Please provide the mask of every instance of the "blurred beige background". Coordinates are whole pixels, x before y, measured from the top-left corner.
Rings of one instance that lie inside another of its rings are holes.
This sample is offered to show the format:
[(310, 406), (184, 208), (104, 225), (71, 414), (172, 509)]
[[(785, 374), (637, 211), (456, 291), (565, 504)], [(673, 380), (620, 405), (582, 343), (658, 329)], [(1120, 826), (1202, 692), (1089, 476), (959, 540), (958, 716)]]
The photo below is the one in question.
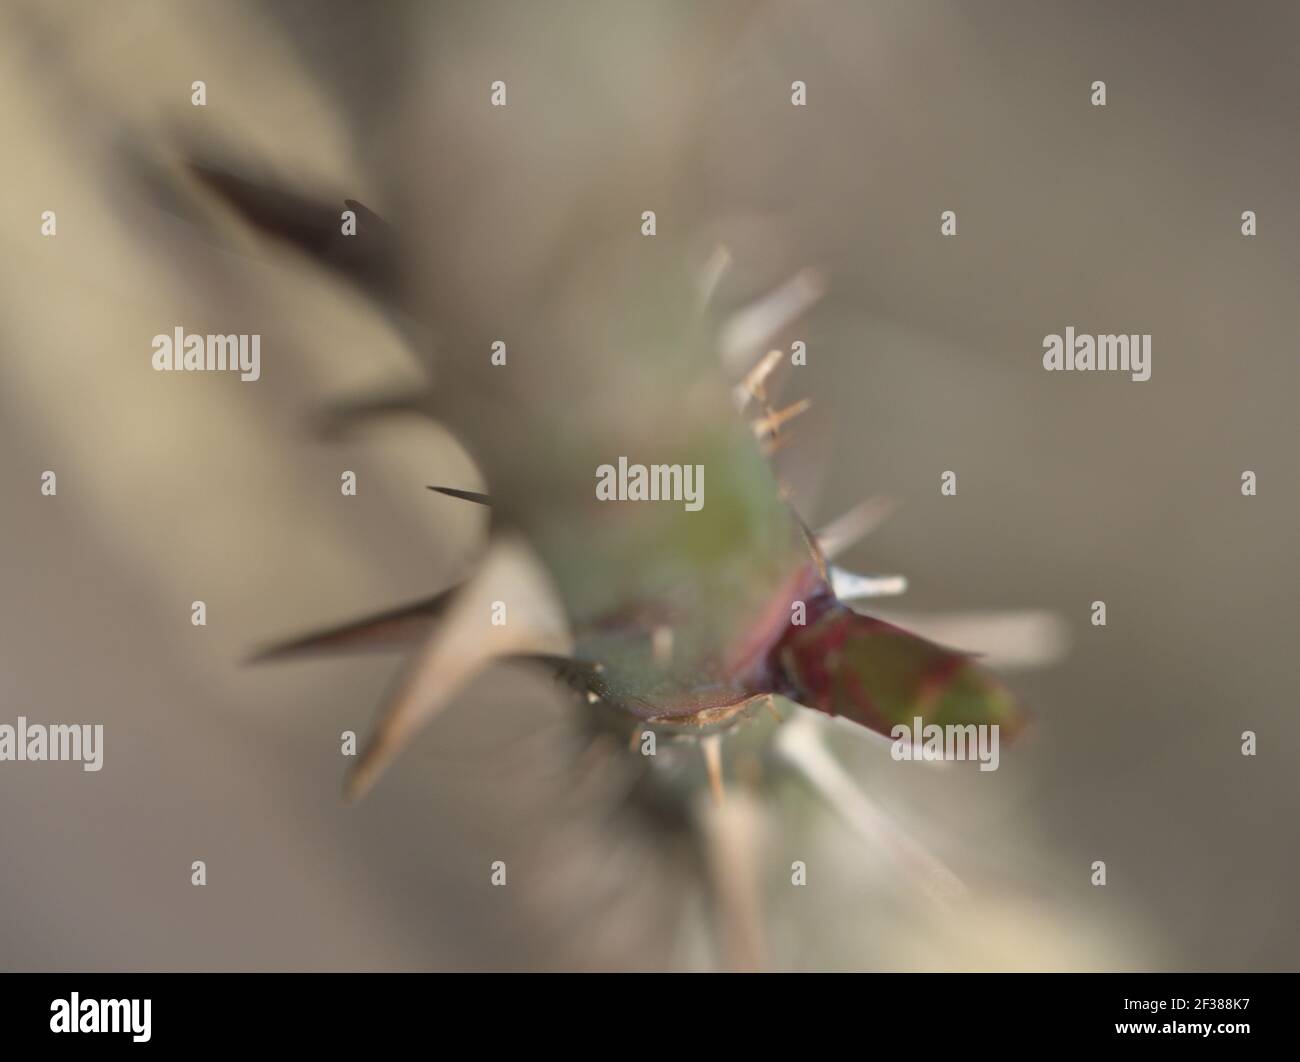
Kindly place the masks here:
[[(697, 131), (684, 165), (718, 218), (740, 219), (736, 284), (756, 290), (810, 262), (828, 271), (831, 294), (809, 321), (805, 388), (835, 436), (812, 521), (880, 492), (904, 503), (894, 520), (846, 559), (857, 568), (910, 575), (909, 611), (1050, 608), (1069, 624), (1071, 653), (1053, 668), (1013, 676), (1036, 725), (995, 772), (894, 772), (877, 746), (850, 742), (842, 750), (867, 788), (969, 882), (969, 905), (945, 916), (920, 901), (834, 820), (786, 807), (773, 818), (774, 878), (796, 857), (822, 869), (805, 890), (775, 889), (767, 916), (776, 965), (785, 968), (1295, 969), (1300, 959), (1296, 693), (1298, 300), (1296, 8), (1287, 4), (723, 4), (726, 44), (681, 120)], [(610, 831), (598, 801), (573, 799), (563, 699), (542, 680), (502, 670), (482, 678), (356, 809), (342, 804), (338, 732), (364, 729), (399, 660), (387, 656), (248, 669), (239, 663), (260, 642), (432, 592), (457, 577), (481, 527), (482, 513), (424, 491), (427, 481), (474, 485), (469, 459), (436, 427), (403, 423), (326, 445), (303, 429), (322, 401), (422, 374), (391, 323), (359, 296), (289, 254), (265, 253), (237, 226), (208, 233), (170, 209), (132, 163), (192, 143), (231, 144), (288, 176), (399, 209), (470, 144), (428, 94), (441, 83), (480, 84), (519, 69), (530, 84), (587, 84), (599, 122), (611, 121), (601, 80), (636, 75), (638, 106), (676, 106), (673, 57), (696, 37), (690, 5), (428, 5), (17, 2), (0, 11), (0, 133), (7, 148), (0, 295), (0, 721), (104, 722), (105, 769), (92, 775), (68, 764), (0, 764), (0, 966), (8, 969), (707, 968), (714, 964), (700, 889), (647, 839)], [(261, 382), (151, 372), (149, 338), (174, 327), (263, 334)], [(1041, 337), (1072, 324), (1081, 332), (1151, 332), (1153, 379), (1042, 372)], [(489, 863), (510, 861), (510, 888), (488, 886)], [(793, 79), (809, 83), (809, 108), (788, 106)], [(339, 497), (341, 470), (359, 473), (359, 497)], [(1241, 470), (1259, 473), (1259, 497), (1239, 495)], [(1088, 626), (1092, 600), (1107, 601), (1109, 626)], [(958, 212), (958, 238), (937, 234), (944, 209)], [(940, 498), (938, 477), (956, 469), (959, 496)], [(1243, 209), (1258, 212), (1259, 236), (1239, 236)], [(1240, 756), (1243, 729), (1259, 733), (1259, 756)], [(192, 80), (207, 82), (208, 107), (189, 106)], [(1107, 861), (1109, 885), (1089, 885), (1092, 860)], [(40, 496), (43, 470), (58, 472), (58, 497)], [(58, 237), (39, 235), (45, 209), (58, 211)], [(208, 863), (207, 888), (188, 883), (194, 859)], [(1095, 79), (1109, 88), (1105, 109), (1087, 103)], [(208, 605), (207, 628), (189, 624), (194, 599)], [(536, 122), (538, 151), (558, 135)], [(581, 110), (554, 122), (584, 129)]]

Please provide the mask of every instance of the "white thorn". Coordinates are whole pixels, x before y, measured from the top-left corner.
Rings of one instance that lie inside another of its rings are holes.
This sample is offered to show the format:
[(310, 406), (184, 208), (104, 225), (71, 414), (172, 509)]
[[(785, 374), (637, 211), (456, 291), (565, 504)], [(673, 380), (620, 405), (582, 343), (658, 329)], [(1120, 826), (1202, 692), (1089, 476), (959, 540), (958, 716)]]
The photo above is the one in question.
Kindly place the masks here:
[[(567, 657), (573, 646), (559, 595), (549, 574), (523, 539), (508, 534), (492, 541), (477, 572), (456, 590), (454, 599), (408, 663), (384, 708), (367, 747), (348, 775), (347, 794), (351, 800), (359, 799), (424, 724), (442, 711), (461, 688), (492, 661), (529, 651)], [(494, 602), (509, 597), (512, 609), (510, 626), (490, 627), (487, 619)]]
[(721, 737), (717, 733), (702, 738), (700, 742), (708, 773), (710, 788), (714, 802), (718, 806), (722, 806), (724, 802), (724, 788), (721, 757)]
[(847, 603), (854, 601), (885, 596), (895, 596), (905, 593), (907, 588), (907, 579), (901, 575), (875, 576), (862, 575), (831, 565), (829, 572), (832, 590), (840, 601)]
[(701, 270), (698, 287), (701, 311), (708, 306), (722, 278), (732, 263), (732, 257), (728, 247), (718, 243), (714, 248)]
[(878, 528), (892, 513), (896, 507), (894, 502), (887, 498), (877, 496), (862, 501), (814, 534), (824, 557), (830, 560)]
[(862, 792), (822, 742), (818, 728), (808, 712), (803, 711), (777, 730), (775, 741), (777, 752), (802, 774), (812, 786), (858, 835), (869, 844), (878, 845), (918, 879), (923, 889), (937, 902), (945, 906), (965, 892), (964, 884), (944, 864), (901, 832), (888, 815)]
[(724, 365), (731, 373), (742, 373), (757, 351), (771, 344), (775, 337), (806, 312), (825, 292), (825, 281), (817, 270), (806, 268), (778, 288), (738, 311), (724, 324), (719, 338), (720, 354)]
[(1047, 666), (1063, 658), (1069, 643), (1065, 622), (1054, 613), (1034, 610), (1018, 611), (991, 611), (929, 615), (877, 612), (873, 614), (938, 644), (979, 655), (981, 665), (1008, 670)]
[(652, 631), (652, 648), (653, 658), (656, 664), (662, 667), (671, 663), (674, 643), (674, 632), (672, 627), (667, 625), (656, 625)]
[(724, 806), (705, 799), (695, 810), (703, 839), (716, 910), (715, 923), (718, 927), (724, 967), (735, 972), (764, 970), (770, 964), (762, 914), (761, 893), (766, 832), (762, 808), (742, 789), (738, 789)]

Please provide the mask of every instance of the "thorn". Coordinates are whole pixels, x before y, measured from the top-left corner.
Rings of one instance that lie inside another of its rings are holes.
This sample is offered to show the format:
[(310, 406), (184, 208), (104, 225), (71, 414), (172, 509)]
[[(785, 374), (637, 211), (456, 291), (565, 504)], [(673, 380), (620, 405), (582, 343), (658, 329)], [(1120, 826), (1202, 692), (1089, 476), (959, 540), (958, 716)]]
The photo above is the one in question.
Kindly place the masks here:
[(816, 532), (815, 537), (824, 557), (830, 560), (878, 528), (892, 513), (897, 508), (893, 501), (880, 495), (863, 501)]
[(821, 272), (807, 267), (775, 290), (761, 297), (732, 316), (723, 327), (720, 337), (720, 352), (724, 366), (737, 373), (754, 352), (770, 344), (773, 339), (807, 311), (825, 292), (826, 284)]
[(481, 493), (441, 486), (429, 485), (427, 489), (452, 497), (477, 503), (483, 505), (491, 505), (490, 496)]
[(811, 398), (804, 398), (780, 410), (768, 413), (764, 416), (753, 421), (751, 425), (757, 438), (764, 439), (778, 435), (782, 426), (808, 410), (812, 404)]
[(798, 771), (809, 784), (846, 823), (866, 842), (880, 847), (909, 873), (935, 902), (944, 907), (965, 893), (965, 887), (952, 871), (920, 845), (906, 836), (886, 813), (860, 789), (824, 744), (816, 724), (809, 714), (802, 712), (777, 732), (775, 747), (784, 760)]
[[(477, 572), (457, 589), (433, 630), (428, 633), (420, 650), (410, 659), (382, 708), (368, 745), (350, 770), (345, 794), (354, 802), (366, 793), (393, 759), (408, 745), (417, 731), (442, 711), (461, 688), (488, 665), (503, 658), (532, 654), (567, 657), (572, 651), (572, 639), (562, 605), (549, 574), (523, 540), (510, 533), (492, 540)], [(509, 627), (498, 627), (490, 638), (483, 635), (489, 605), (509, 592), (513, 616)]]
[(699, 284), (700, 310), (707, 307), (711, 301), (722, 278), (732, 263), (732, 255), (725, 245), (719, 244), (714, 247), (702, 269)]
[(779, 724), (784, 721), (780, 713), (777, 709), (775, 703), (775, 698), (769, 694), (765, 700), (765, 706), (774, 719)]
[(734, 394), (736, 405), (742, 411), (751, 399), (765, 400), (766, 396), (766, 382), (784, 355), (781, 349), (773, 349), (766, 354), (747, 374), (740, 384), (736, 386)]
[(992, 668), (1014, 670), (1046, 666), (1059, 660), (1067, 651), (1069, 640), (1067, 628), (1060, 616), (1048, 611), (989, 610), (980, 612), (946, 613), (932, 616), (889, 613), (888, 620), (936, 643), (980, 654), (982, 663)]
[(673, 653), (674, 639), (673, 627), (665, 625), (658, 625), (653, 628), (652, 635), (652, 650), (655, 663), (662, 667), (667, 666), (671, 661)]
[(701, 739), (701, 745), (709, 777), (710, 788), (715, 806), (722, 807), (724, 803), (724, 790), (720, 749), (721, 749), (721, 737), (717, 734), (712, 734)]
[(831, 587), (837, 598), (844, 603), (885, 596), (894, 596), (906, 593), (907, 581), (903, 575), (873, 576), (861, 575), (832, 565), (829, 570)]
[(455, 587), (431, 597), (287, 641), (263, 647), (245, 661), (250, 664), (316, 652), (385, 651), (399, 649), (418, 644), (435, 624), (438, 617), (453, 598)]
[(702, 800), (696, 810), (697, 823), (703, 839), (718, 937), (718, 946), (723, 967), (733, 972), (755, 972), (767, 969), (770, 963), (761, 896), (762, 868), (765, 864), (766, 832), (762, 809), (756, 800), (741, 788), (724, 807)]

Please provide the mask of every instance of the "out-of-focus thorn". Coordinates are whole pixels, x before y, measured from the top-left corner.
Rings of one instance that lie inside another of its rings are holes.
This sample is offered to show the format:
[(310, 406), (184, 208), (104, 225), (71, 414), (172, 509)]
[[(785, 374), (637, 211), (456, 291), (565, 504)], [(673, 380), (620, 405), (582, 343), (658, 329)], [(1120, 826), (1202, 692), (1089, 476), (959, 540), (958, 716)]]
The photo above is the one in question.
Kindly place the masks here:
[[(349, 776), (346, 793), (353, 801), (363, 795), (420, 728), (442, 710), (460, 688), (493, 660), (530, 653), (568, 655), (572, 641), (559, 597), (545, 569), (522, 539), (505, 535), (492, 541), (478, 571), (459, 589), (402, 676), (392, 697), (381, 711), (380, 720), (367, 747)], [(496, 602), (508, 603), (508, 623), (496, 626), (492, 621)]]
[(715, 803), (721, 805), (725, 802), (721, 757), (721, 737), (717, 734), (712, 734), (701, 739), (700, 743), (708, 774), (711, 794)]
[(427, 409), (428, 393), (401, 392), (370, 395), (337, 401), (310, 415), (310, 426), (316, 435), (326, 439), (336, 439), (367, 421), (384, 420), (405, 415), (429, 416)]
[(673, 627), (666, 625), (658, 625), (653, 628), (652, 635), (652, 652), (655, 663), (661, 667), (666, 666), (672, 661), (674, 642)]
[(1010, 611), (991, 610), (978, 612), (923, 615), (877, 612), (879, 617), (942, 645), (979, 655), (983, 664), (1002, 670), (1014, 670), (1048, 666), (1060, 660), (1068, 649), (1069, 640), (1066, 624), (1056, 613), (1038, 610)]
[(945, 906), (965, 894), (965, 887), (952, 871), (920, 845), (902, 833), (886, 813), (861, 791), (823, 743), (818, 725), (809, 712), (799, 712), (776, 732), (775, 746), (778, 754), (801, 774), (811, 786), (848, 825), (866, 842), (881, 849), (909, 874), (934, 901)]
[(765, 706), (777, 723), (783, 723), (783, 718), (775, 705), (775, 700), (773, 696), (769, 695), (765, 698)]
[(901, 575), (871, 576), (858, 574), (832, 565), (829, 569), (831, 587), (837, 598), (845, 603), (885, 596), (896, 596), (905, 593), (907, 588), (907, 579)]
[(747, 374), (740, 384), (734, 389), (734, 400), (738, 409), (743, 411), (752, 399), (765, 400), (766, 396), (765, 382), (785, 354), (779, 349), (773, 349), (766, 354)]
[(863, 501), (816, 532), (815, 537), (824, 557), (829, 561), (877, 529), (895, 510), (896, 504), (888, 498), (877, 496)]
[(758, 972), (768, 968), (769, 961), (761, 904), (764, 833), (763, 812), (755, 799), (743, 790), (737, 790), (725, 804), (702, 800), (696, 810), (697, 820), (705, 851), (723, 967), (734, 972)]
[(370, 294), (390, 299), (397, 296), (400, 261), (395, 230), (372, 211), (352, 199), (344, 202), (356, 215), (358, 225), (354, 236), (346, 236), (341, 231), (339, 201), (330, 196), (315, 198), (269, 181), (254, 180), (212, 161), (195, 158), (189, 161), (190, 172), (257, 231), (294, 247), (327, 268), (342, 274)]
[(454, 596), (454, 589), (434, 596), (324, 630), (265, 647), (255, 652), (247, 662), (256, 663), (315, 653), (373, 651), (386, 651), (409, 648), (425, 637)]
[(698, 288), (701, 310), (707, 307), (712, 299), (722, 278), (732, 263), (732, 254), (725, 245), (717, 244), (702, 268), (698, 283)]
[(770, 412), (754, 420), (751, 425), (756, 437), (760, 439), (765, 439), (778, 434), (784, 425), (809, 409), (812, 404), (811, 398), (803, 398), (780, 410)]
[(806, 268), (778, 288), (733, 314), (723, 326), (719, 339), (719, 350), (724, 366), (734, 377), (746, 371), (758, 351), (770, 346), (777, 337), (821, 298), (827, 288), (824, 278), (816, 269)]

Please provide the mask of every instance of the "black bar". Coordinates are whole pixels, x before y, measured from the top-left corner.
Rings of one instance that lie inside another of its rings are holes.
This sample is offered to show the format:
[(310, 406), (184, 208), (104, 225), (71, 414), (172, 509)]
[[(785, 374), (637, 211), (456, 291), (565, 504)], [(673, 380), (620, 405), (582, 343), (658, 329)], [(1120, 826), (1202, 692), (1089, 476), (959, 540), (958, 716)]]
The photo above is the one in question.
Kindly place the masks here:
[[(48, 973), (0, 975), (0, 1025), (7, 1056), (16, 1046), (37, 1049), (69, 1044), (213, 1048), (287, 1045), (340, 1052), (417, 1042), (432, 1052), (496, 1054), (515, 1039), (534, 1051), (620, 1051), (618, 1043), (690, 1047), (692, 1056), (713, 1042), (732, 1050), (752, 1039), (765, 1050), (821, 1051), (846, 1038), (863, 1057), (907, 1043), (919, 1047), (1064, 1047), (1131, 1044), (1143, 1050), (1211, 1043), (1217, 1051), (1267, 1046), (1294, 1049), (1296, 974), (1001, 974), (697, 975), (487, 974), (164, 974)], [(100, 1000), (139, 1000), (133, 1016), (143, 1020), (148, 999), (148, 1041), (135, 1041), (145, 1022), (130, 1023), (122, 1006), (103, 1009)], [(69, 1012), (75, 992), (83, 1026), (74, 1032), (51, 1030)], [(92, 1032), (83, 1029), (115, 1014), (128, 1031)], [(1178, 1028), (1209, 1024), (1211, 1033)]]

